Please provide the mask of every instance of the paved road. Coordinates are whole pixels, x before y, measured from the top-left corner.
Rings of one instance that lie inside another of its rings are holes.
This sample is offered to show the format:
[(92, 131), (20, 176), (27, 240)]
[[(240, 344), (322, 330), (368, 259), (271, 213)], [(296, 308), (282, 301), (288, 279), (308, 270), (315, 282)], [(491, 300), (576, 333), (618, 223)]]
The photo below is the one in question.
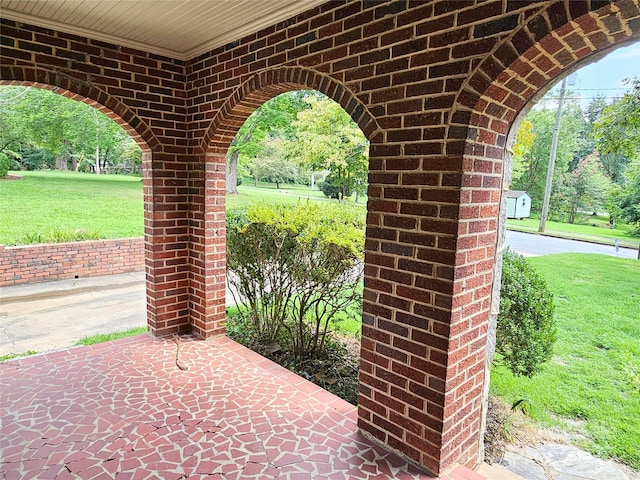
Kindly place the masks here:
[[(71, 347), (81, 338), (99, 333), (113, 332), (146, 325), (146, 316), (144, 272), (121, 275), (76, 279), (8, 287), (0, 289), (0, 356), (12, 353), (21, 353), (31, 350), (40, 352)], [(588, 243), (508, 231), (506, 244), (519, 253), (529, 256), (568, 252), (600, 253), (619, 257), (636, 258), (638, 252), (632, 249), (621, 249), (616, 253), (615, 248)]]
[(638, 255), (638, 249), (621, 248), (616, 252), (615, 246), (610, 246), (540, 235), (524, 233), (512, 231), (507, 231), (505, 243), (514, 251), (525, 256), (536, 256), (560, 253), (586, 253), (601, 254), (625, 258), (631, 258), (636, 259)]

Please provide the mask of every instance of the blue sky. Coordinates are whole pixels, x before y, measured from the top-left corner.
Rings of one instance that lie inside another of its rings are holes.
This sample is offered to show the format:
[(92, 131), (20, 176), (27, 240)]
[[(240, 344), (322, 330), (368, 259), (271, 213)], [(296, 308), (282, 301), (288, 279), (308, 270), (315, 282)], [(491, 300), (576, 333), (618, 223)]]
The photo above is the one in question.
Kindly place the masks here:
[[(591, 98), (597, 96), (606, 96), (608, 102), (613, 101), (611, 97), (622, 96), (630, 87), (622, 82), (626, 78), (640, 77), (640, 42), (636, 42), (626, 46), (615, 49), (605, 57), (580, 69), (576, 73), (575, 85), (566, 87), (573, 93), (584, 99), (583, 105), (588, 104)], [(553, 90), (560, 88), (556, 86)]]

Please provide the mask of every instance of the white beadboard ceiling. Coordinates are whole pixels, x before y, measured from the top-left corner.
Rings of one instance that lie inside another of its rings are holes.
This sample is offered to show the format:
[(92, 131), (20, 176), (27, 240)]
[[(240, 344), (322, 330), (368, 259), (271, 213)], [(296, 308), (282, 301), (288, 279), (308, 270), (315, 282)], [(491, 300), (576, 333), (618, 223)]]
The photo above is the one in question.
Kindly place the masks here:
[(183, 60), (188, 60), (210, 50), (226, 44), (323, 3), (328, 0), (0, 0), (0, 16), (5, 18), (130, 47)]

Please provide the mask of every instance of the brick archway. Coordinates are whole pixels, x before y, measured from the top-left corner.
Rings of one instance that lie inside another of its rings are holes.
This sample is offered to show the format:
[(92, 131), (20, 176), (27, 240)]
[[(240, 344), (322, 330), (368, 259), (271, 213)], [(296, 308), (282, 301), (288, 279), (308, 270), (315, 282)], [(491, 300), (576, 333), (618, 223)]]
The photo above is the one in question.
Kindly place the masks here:
[(358, 125), (368, 139), (372, 142), (379, 138), (379, 127), (365, 105), (346, 87), (328, 76), (308, 68), (300, 67), (282, 67), (263, 71), (249, 78), (229, 97), (211, 123), (201, 145), (204, 154), (203, 175), (202, 181), (204, 186), (203, 210), (200, 217), (202, 228), (192, 227), (192, 237), (191, 250), (195, 267), (192, 271), (191, 286), (198, 294), (192, 297), (191, 302), (195, 307), (191, 314), (191, 325), (195, 333), (205, 338), (224, 333), (225, 311), (225, 297), (224, 280), (226, 276), (224, 203), (219, 200), (225, 196), (226, 153), (235, 135), (249, 115), (268, 100), (282, 93), (297, 90), (317, 90), (340, 104)]
[(640, 15), (637, 0), (433, 1), (429, 2), (349, 0), (322, 4), (301, 14), (192, 59), (181, 60), (3, 19), (2, 78), (12, 78), (14, 69), (33, 68), (76, 79), (81, 88), (94, 88), (116, 98), (150, 128), (159, 143), (151, 145), (151, 178), (145, 189), (149, 321), (153, 334), (163, 335), (192, 329), (204, 337), (221, 333), (224, 296), (224, 184), (223, 157), (236, 129), (264, 99), (291, 88), (336, 88), (331, 97), (338, 100), (359, 124), (371, 141), (364, 300), (359, 427), (378, 441), (438, 475), (457, 462), (473, 466), (479, 462), (486, 355), (505, 161), (503, 157), (510, 125), (531, 98), (584, 59), (639, 35)]
[[(155, 257), (162, 256), (162, 243), (158, 241), (159, 236), (154, 231), (163, 229), (154, 225), (159, 218), (155, 212), (154, 194), (164, 181), (154, 178), (153, 160), (161, 155), (162, 144), (145, 121), (140, 118), (132, 109), (112, 95), (93, 85), (57, 71), (40, 68), (15, 67), (2, 68), (0, 84), (41, 88), (80, 102), (85, 103), (99, 110), (121, 126), (143, 150), (142, 161), (145, 228), (145, 258), (146, 268), (153, 278), (156, 269), (164, 265), (158, 263)], [(149, 302), (147, 306), (147, 321), (149, 329), (157, 335), (162, 329), (156, 320), (156, 302)], [(147, 279), (146, 290), (151, 297), (162, 296), (155, 282)]]
[[(482, 232), (495, 241), (487, 241), (484, 254), (468, 252), (460, 258), (464, 266), (475, 265), (475, 275), (493, 278), (486, 349), (486, 354), (480, 349), (474, 352), (470, 347), (468, 354), (476, 358), (486, 358), (484, 392), (483, 432), (489, 388), (489, 371), (495, 350), (495, 332), (500, 293), (500, 280), (506, 229), (506, 195), (511, 179), (511, 162), (510, 145), (514, 140), (519, 122), (535, 102), (559, 80), (613, 49), (640, 38), (640, 26), (637, 22), (625, 24), (624, 19), (640, 17), (640, 6), (632, 1), (622, 1), (589, 13), (576, 2), (568, 4), (568, 10), (560, 3), (531, 17), (521, 29), (515, 31), (500, 45), (494, 48), (494, 54), (482, 61), (469, 76), (456, 101), (457, 111), (452, 113), (452, 118), (464, 118), (459, 127), (465, 137), (464, 162), (471, 168), (462, 178), (462, 189), (469, 193), (461, 196), (469, 201), (460, 205), (460, 219), (465, 218), (469, 208), (474, 210), (473, 221), (468, 224), (465, 232)], [(459, 239), (464, 239), (465, 229), (460, 229)], [(493, 255), (494, 261), (490, 264), (486, 263)]]
[(161, 144), (143, 120), (125, 104), (113, 96), (93, 85), (55, 71), (29, 67), (10, 67), (2, 70), (2, 76), (0, 80), (0, 84), (20, 86), (31, 86), (48, 90), (76, 101), (86, 103), (100, 111), (117, 123), (138, 143), (143, 150), (150, 150)]

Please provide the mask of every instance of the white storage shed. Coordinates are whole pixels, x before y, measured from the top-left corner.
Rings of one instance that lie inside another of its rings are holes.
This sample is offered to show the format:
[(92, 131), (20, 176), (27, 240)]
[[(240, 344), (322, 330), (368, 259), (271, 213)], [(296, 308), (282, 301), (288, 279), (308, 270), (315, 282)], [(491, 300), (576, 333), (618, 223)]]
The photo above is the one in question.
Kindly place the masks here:
[(526, 191), (507, 191), (507, 218), (512, 218), (521, 219), (530, 217), (531, 203), (531, 198)]

